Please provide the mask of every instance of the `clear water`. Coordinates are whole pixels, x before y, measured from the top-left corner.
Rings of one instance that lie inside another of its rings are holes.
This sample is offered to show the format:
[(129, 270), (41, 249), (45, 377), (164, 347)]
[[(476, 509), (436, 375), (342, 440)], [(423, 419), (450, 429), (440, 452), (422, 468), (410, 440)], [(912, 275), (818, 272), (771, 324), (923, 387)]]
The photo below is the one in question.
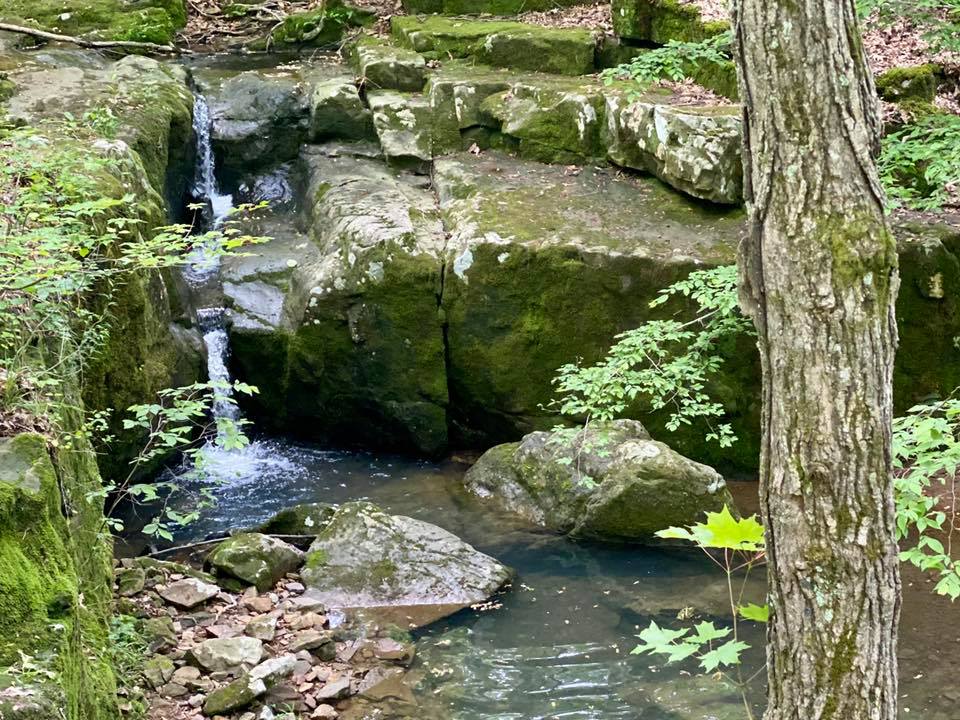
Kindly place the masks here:
[[(700, 618), (721, 621), (725, 590), (712, 564), (696, 554), (682, 551), (573, 542), (496, 511), (463, 490), (461, 479), (466, 466), (456, 462), (432, 463), (394, 457), (339, 451), (277, 439), (261, 439), (241, 452), (214, 451), (205, 480), (190, 480), (176, 504), (191, 508), (203, 487), (213, 490), (219, 502), (196, 523), (180, 532), (179, 543), (258, 524), (282, 509), (302, 502), (370, 500), (390, 511), (436, 523), (517, 570), (519, 580), (487, 610), (468, 610), (419, 632), (415, 696), (419, 704), (414, 717), (441, 720), (525, 720), (561, 718), (565, 720), (742, 720), (745, 716), (738, 696), (706, 683), (691, 664), (662, 667), (653, 659), (629, 655), (637, 632), (651, 621), (677, 627), (677, 612), (692, 605)], [(956, 606), (929, 593), (930, 585), (922, 576), (905, 568), (905, 596), (901, 636), (901, 718), (957, 720), (956, 668), (960, 666), (960, 631)], [(756, 647), (746, 658), (746, 673), (762, 668), (762, 632), (748, 628), (745, 638)], [(755, 490), (751, 483), (735, 486), (738, 503), (750, 512)], [(754, 687), (754, 706), (760, 709), (763, 686)]]
[[(212, 489), (220, 501), (197, 522), (182, 531), (177, 542), (188, 542), (235, 529), (253, 527), (287, 506), (305, 502), (367, 499), (390, 511), (439, 524), (519, 572), (514, 588), (495, 598), (494, 609), (463, 612), (421, 632), (418, 640), (420, 717), (481, 720), (508, 718), (559, 718), (608, 720), (639, 717), (665, 720), (675, 717), (651, 699), (659, 687), (697, 682), (680, 669), (656, 670), (652, 661), (630, 655), (635, 633), (652, 619), (662, 624), (674, 621), (679, 610), (690, 602), (703, 602), (704, 617), (714, 617), (722, 606), (723, 587), (709, 562), (694, 553), (573, 542), (496, 511), (464, 491), (461, 481), (465, 466), (456, 462), (432, 463), (333, 450), (275, 439), (262, 439), (241, 452), (216, 452), (208, 465), (209, 477), (189, 481), (176, 505), (190, 509), (199, 498), (201, 488)], [(727, 693), (688, 717), (692, 720), (740, 718), (739, 696)]]

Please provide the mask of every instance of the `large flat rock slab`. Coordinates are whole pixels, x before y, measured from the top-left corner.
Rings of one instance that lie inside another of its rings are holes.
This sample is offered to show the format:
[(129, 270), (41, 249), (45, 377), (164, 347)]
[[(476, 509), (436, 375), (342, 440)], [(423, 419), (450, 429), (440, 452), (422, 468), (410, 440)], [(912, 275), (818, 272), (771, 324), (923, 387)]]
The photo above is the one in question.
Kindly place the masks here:
[(434, 525), (407, 517), (388, 514), (370, 503), (355, 502), (342, 505), (312, 545), (301, 574), (311, 596), (333, 608), (395, 611), (386, 616), (408, 619), (403, 625), (422, 625), (488, 599), (512, 577), (513, 572), (493, 558), (478, 551), (454, 535)]
[(447, 328), (449, 387), (457, 402), (450, 407), (453, 426), (465, 439), (514, 439), (530, 431), (550, 428), (557, 418), (548, 409), (556, 369), (580, 357), (593, 362), (607, 350), (615, 335), (659, 314), (648, 305), (660, 290), (695, 269), (733, 262), (743, 217), (740, 210), (720, 210), (687, 200), (653, 179), (621, 176), (598, 168), (570, 169), (519, 160), (489, 151), (478, 156), (466, 153), (436, 161), (434, 177), (446, 227), (451, 231), (443, 299)]

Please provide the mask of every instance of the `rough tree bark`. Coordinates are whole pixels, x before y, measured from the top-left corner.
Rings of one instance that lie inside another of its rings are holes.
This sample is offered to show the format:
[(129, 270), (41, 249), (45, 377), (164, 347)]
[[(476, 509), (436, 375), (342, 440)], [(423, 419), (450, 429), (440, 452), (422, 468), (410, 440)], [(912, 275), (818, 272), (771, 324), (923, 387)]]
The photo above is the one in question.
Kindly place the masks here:
[(873, 162), (880, 132), (875, 93), (859, 32), (853, 0), (734, 0), (734, 35), (744, 113), (744, 161), (750, 225), (740, 249), (741, 303), (756, 323), (762, 360), (764, 440), (761, 461), (761, 496), (769, 556), (768, 697), (766, 720), (896, 720), (897, 672), (896, 646), (900, 599), (891, 474), (892, 369), (896, 344), (895, 301), (899, 283), (895, 243), (884, 218), (882, 194)]

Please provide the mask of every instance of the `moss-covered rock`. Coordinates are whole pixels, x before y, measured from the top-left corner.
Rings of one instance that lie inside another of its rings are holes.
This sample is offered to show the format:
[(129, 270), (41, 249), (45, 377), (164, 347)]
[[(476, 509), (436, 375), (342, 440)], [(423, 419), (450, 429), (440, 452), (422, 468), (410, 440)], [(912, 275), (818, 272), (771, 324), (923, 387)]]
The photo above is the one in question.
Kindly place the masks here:
[(336, 506), (325, 503), (306, 503), (282, 510), (257, 529), (257, 532), (286, 535), (306, 535), (317, 534), (329, 522), (336, 510)]
[(725, 504), (733, 508), (733, 502), (722, 477), (713, 469), (683, 457), (664, 444), (653, 440), (639, 422), (625, 420), (590, 425), (589, 429), (530, 433), (519, 443), (498, 446), (487, 452), (466, 474), (465, 482), (469, 490), (545, 527), (574, 536), (617, 541), (655, 541), (655, 533), (667, 526), (684, 526), (698, 521), (704, 512), (721, 510)]
[(583, 0), (402, 0), (404, 11), (410, 14), (420, 14), (441, 13), (449, 15), (474, 14), (509, 16), (524, 12), (547, 10), (580, 4)]
[(370, 89), (395, 90), (409, 92), (417, 92), (423, 89), (426, 79), (426, 63), (422, 55), (411, 50), (399, 47), (372, 36), (363, 35), (348, 48), (348, 55), (363, 84)]
[(694, 197), (720, 203), (737, 204), (741, 202), (743, 185), (741, 151), (742, 122), (740, 108), (735, 106), (697, 107), (669, 105), (669, 97), (647, 96), (629, 103), (624, 97), (610, 93), (605, 106), (607, 119), (605, 143), (609, 159), (620, 166), (647, 170), (668, 184)]
[(926, 65), (893, 68), (877, 75), (875, 80), (878, 94), (882, 99), (896, 103), (906, 100), (922, 101), (930, 103), (934, 100), (942, 71), (940, 65), (930, 64)]
[[(652, 179), (626, 178), (588, 167), (572, 175), (563, 168), (518, 161), (492, 152), (477, 156), (465, 154), (437, 161), (434, 175), (446, 227), (450, 230), (442, 306), (447, 325), (448, 378), (455, 442), (470, 446), (513, 440), (533, 430), (551, 428), (558, 420), (549, 408), (556, 369), (581, 357), (588, 363), (601, 357), (617, 334), (660, 314), (648, 304), (662, 289), (695, 268), (732, 262), (743, 214), (736, 210), (714, 210), (689, 201)], [(747, 412), (751, 397), (732, 391), (729, 399), (732, 416)], [(683, 447), (683, 453), (702, 458), (702, 436), (698, 445)], [(754, 358), (745, 363), (752, 372)]]
[(393, 16), (391, 23), (393, 36), (398, 42), (430, 58), (440, 59), (457, 58), (469, 58), (491, 66), (567, 75), (589, 74), (595, 70), (594, 56), (599, 34), (591, 30), (549, 28), (510, 21), (451, 18), (440, 16)]
[(267, 37), (253, 43), (252, 49), (260, 50), (265, 49), (278, 51), (309, 47), (323, 48), (336, 46), (351, 28), (365, 27), (373, 23), (375, 19), (374, 13), (344, 3), (340, 0), (329, 0), (316, 9), (291, 13), (285, 16), (280, 24), (272, 30)]
[[(86, 446), (52, 458), (44, 438), (33, 433), (0, 439), (0, 656), (0, 668), (18, 662), (21, 652), (48, 660), (57, 688), (35, 688), (28, 693), (42, 710), (51, 692), (62, 701), (56, 708), (70, 720), (112, 720), (119, 717), (108, 642), (107, 620), (111, 606), (110, 550), (101, 533), (102, 515), (98, 507), (86, 501), (86, 495), (100, 487), (94, 455)], [(77, 510), (70, 518), (62, 513), (66, 506)], [(4, 709), (5, 698), (0, 698), (0, 710)]]
[(0, 10), (0, 20), (17, 24), (25, 24), (60, 33), (98, 39), (123, 40), (169, 44), (174, 40), (175, 32), (186, 25), (186, 3), (182, 0), (144, 0), (133, 5), (122, 0), (6, 0)]
[(208, 557), (206, 562), (219, 573), (225, 574), (255, 586), (261, 592), (269, 590), (285, 575), (296, 570), (303, 561), (303, 553), (295, 547), (270, 536), (257, 533), (244, 533), (235, 535), (221, 543)]
[[(304, 434), (346, 442), (435, 454), (446, 446), (446, 387), (442, 337), (438, 306), (444, 237), (432, 195), (419, 180), (392, 172), (377, 161), (343, 155), (338, 148), (315, 148), (302, 154), (309, 180), (306, 201), (312, 241), (287, 239), (282, 251), (253, 264), (242, 283), (252, 287), (249, 297), (274, 298), (282, 308), (274, 321), (266, 310), (257, 313), (253, 300), (240, 314), (237, 289), (224, 287), (231, 296), (233, 361), (239, 368), (238, 375), (258, 384), (268, 404), (259, 407), (279, 425)], [(287, 275), (270, 273), (267, 261), (285, 267)], [(277, 240), (257, 252), (268, 253)]]
[(729, 21), (704, 21), (696, 4), (679, 0), (612, 0), (612, 15), (614, 32), (621, 37), (636, 41), (642, 41), (665, 44), (672, 40), (691, 42), (697, 42), (730, 29)]
[(351, 79), (331, 79), (318, 82), (312, 86), (310, 98), (310, 139), (315, 142), (336, 139), (361, 140), (375, 138), (371, 114), (361, 98), (358, 89)]
[(604, 125), (605, 101), (601, 86), (595, 82), (544, 82), (528, 83), (520, 81), (512, 84), (509, 90), (489, 97), (481, 103), (480, 112), (482, 117), (493, 119), (501, 133), (518, 139), (520, 156), (542, 162), (571, 164), (604, 157), (604, 151), (601, 140)]
[(406, 517), (390, 515), (373, 505), (365, 502), (351, 502), (341, 506), (310, 548), (302, 575), (311, 595), (329, 607), (340, 608), (398, 608), (420, 625), (435, 620), (472, 604), (484, 601), (510, 579), (512, 571), (439, 527)]
[[(135, 199), (119, 211), (139, 220), (141, 233), (167, 222), (167, 203), (179, 204), (192, 155), (190, 148), (193, 99), (184, 72), (143, 57), (129, 56), (115, 63), (53, 66), (35, 62), (20, 63), (9, 75), (17, 90), (4, 109), (13, 122), (36, 126), (57, 141), (38, 146), (66, 171), (75, 173), (96, 188), (97, 197), (121, 199), (130, 194)], [(189, 332), (172, 330), (171, 299), (176, 290), (159, 273), (145, 273), (114, 286), (112, 305), (101, 308), (111, 319), (107, 344), (84, 371), (83, 399), (89, 409), (118, 408), (121, 412), (112, 417), (111, 431), (118, 437), (110, 452), (101, 454), (101, 471), (111, 476), (123, 471), (139, 440), (139, 434), (122, 429), (121, 414), (128, 406), (150, 400), (159, 389), (196, 381), (203, 362)], [(66, 141), (55, 123), (62, 121), (66, 112), (103, 137), (92, 142)], [(85, 163), (74, 156), (88, 156), (92, 151), (106, 160), (101, 163)]]
[(392, 91), (375, 91), (368, 93), (367, 100), (373, 115), (373, 122), (384, 156), (392, 164), (425, 172), (434, 157), (446, 154), (460, 149), (460, 136), (458, 130), (439, 123), (428, 98), (421, 95), (404, 94)]

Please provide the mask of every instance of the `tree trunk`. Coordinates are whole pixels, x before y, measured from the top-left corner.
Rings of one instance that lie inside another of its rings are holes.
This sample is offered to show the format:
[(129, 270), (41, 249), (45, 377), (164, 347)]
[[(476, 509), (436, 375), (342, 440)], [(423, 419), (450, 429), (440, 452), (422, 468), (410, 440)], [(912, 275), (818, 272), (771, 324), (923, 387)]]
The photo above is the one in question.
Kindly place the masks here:
[(763, 372), (763, 445), (761, 461), (761, 498), (769, 557), (768, 698), (767, 720), (896, 720), (897, 672), (896, 644), (900, 597), (891, 472), (892, 369), (896, 344), (895, 303), (899, 282), (895, 242), (883, 216), (883, 197), (873, 161), (880, 134), (875, 93), (859, 33), (853, 0), (734, 0), (734, 34), (744, 113), (744, 166), (750, 225), (740, 248), (741, 303), (757, 325)]

